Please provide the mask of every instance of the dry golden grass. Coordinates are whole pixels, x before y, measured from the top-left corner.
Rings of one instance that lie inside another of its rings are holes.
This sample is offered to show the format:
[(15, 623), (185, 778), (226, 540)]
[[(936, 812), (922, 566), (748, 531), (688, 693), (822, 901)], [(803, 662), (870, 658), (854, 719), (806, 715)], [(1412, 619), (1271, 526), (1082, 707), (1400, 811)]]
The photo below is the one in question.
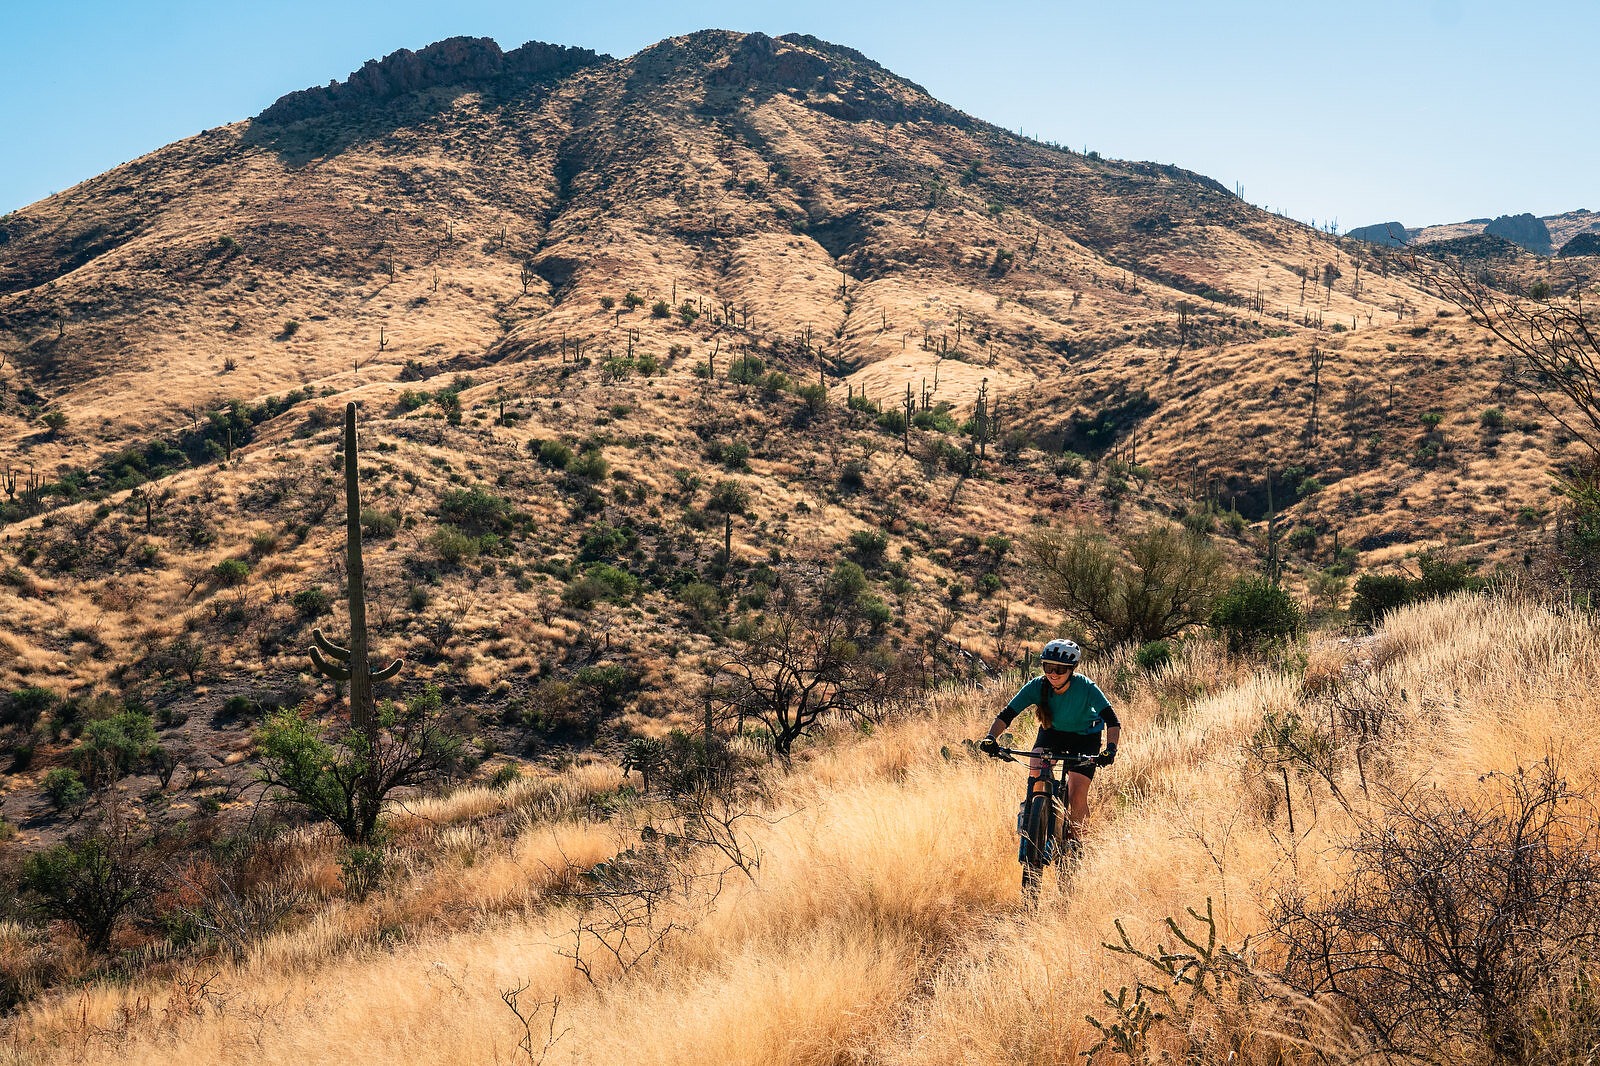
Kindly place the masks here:
[[(303, 1061), (475, 1062), (512, 1059), (521, 1030), (497, 994), (526, 982), (521, 1001), (542, 1043), (553, 997), (560, 996), (552, 1060), (677, 1062), (830, 1063), (842, 1061), (988, 1063), (1071, 1061), (1093, 1041), (1083, 1016), (1103, 1010), (1100, 992), (1151, 975), (1098, 946), (1115, 938), (1114, 918), (1145, 946), (1161, 935), (1161, 920), (1214, 900), (1223, 941), (1236, 945), (1263, 926), (1277, 891), (1293, 884), (1314, 893), (1335, 877), (1346, 816), (1325, 792), (1294, 782), (1299, 837), (1289, 839), (1281, 811), (1259, 801), (1248, 743), (1267, 712), (1309, 714), (1347, 662), (1371, 689), (1396, 699), (1385, 760), (1369, 763), (1370, 800), (1345, 768), (1340, 783), (1359, 805), (1422, 780), (1467, 796), (1487, 771), (1508, 771), (1555, 751), (1568, 780), (1591, 794), (1600, 786), (1595, 724), (1600, 634), (1588, 618), (1564, 609), (1484, 598), (1459, 598), (1402, 610), (1375, 642), (1310, 648), (1308, 689), (1297, 671), (1227, 665), (1204, 647), (1125, 687), (1123, 756), (1098, 782), (1088, 851), (1070, 885), (1048, 886), (1036, 910), (1021, 905), (1012, 828), (1021, 770), (965, 755), (956, 741), (977, 734), (1013, 683), (943, 693), (925, 713), (884, 724), (868, 738), (840, 731), (807, 750), (761, 820), (746, 824), (761, 863), (747, 882), (736, 874), (714, 899), (694, 895), (667, 905), (659, 919), (682, 925), (649, 960), (625, 973), (598, 965), (590, 987), (559, 952), (570, 948), (576, 913), (538, 900), (567, 862), (583, 868), (615, 851), (627, 827), (549, 819), (616, 781), (605, 769), (584, 768), (568, 783), (522, 782), (504, 794), (475, 791), (412, 808), (402, 833), (433, 832), (434, 863), (362, 905), (333, 900), (312, 920), (255, 946), (245, 964), (188, 967), (166, 980), (95, 986), (34, 1003), (11, 1025), (8, 1054), (16, 1062)], [(484, 832), (485, 818), (515, 808), (537, 813), (509, 835)], [(386, 950), (374, 945), (372, 924), (402, 929), (431, 915), (433, 921)], [(1329, 1053), (1361, 1048), (1328, 1019)], [(1120, 664), (1104, 661), (1090, 669), (1108, 679)], [(1181, 687), (1192, 703), (1162, 702)]]

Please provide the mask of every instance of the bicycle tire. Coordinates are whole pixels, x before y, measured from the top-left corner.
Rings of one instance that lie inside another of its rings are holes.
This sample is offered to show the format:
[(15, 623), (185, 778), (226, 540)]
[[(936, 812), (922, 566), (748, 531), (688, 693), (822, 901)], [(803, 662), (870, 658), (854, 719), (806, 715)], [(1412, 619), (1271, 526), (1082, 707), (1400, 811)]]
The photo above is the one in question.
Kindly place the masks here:
[(1020, 854), (1022, 865), (1022, 887), (1027, 894), (1037, 892), (1044, 866), (1049, 863), (1054, 842), (1054, 797), (1048, 792), (1032, 794), (1028, 800), (1023, 823), (1023, 836)]

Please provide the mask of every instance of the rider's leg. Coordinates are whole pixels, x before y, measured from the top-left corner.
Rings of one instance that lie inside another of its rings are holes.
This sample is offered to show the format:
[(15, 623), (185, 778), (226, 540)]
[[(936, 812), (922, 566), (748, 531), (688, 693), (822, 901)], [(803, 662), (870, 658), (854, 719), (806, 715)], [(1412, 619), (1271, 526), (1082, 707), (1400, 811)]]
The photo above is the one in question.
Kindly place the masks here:
[(1092, 781), (1088, 776), (1075, 772), (1068, 772), (1067, 777), (1068, 803), (1068, 825), (1070, 835), (1074, 838), (1080, 838), (1088, 817), (1088, 804), (1087, 799)]

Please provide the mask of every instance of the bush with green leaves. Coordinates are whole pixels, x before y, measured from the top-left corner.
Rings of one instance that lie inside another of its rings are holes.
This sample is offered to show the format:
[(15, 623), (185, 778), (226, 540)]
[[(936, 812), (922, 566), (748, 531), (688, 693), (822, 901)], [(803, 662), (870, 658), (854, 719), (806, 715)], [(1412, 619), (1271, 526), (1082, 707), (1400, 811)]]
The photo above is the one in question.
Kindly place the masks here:
[(727, 373), (728, 381), (738, 384), (752, 384), (758, 382), (764, 374), (766, 369), (764, 361), (755, 355), (744, 354), (730, 362)]
[(879, 530), (854, 530), (850, 535), (846, 549), (850, 556), (864, 566), (880, 566), (883, 562), (890, 538), (887, 533)]
[(503, 528), (512, 509), (509, 501), (491, 492), (483, 486), (474, 486), (470, 488), (447, 491), (441, 499), (438, 508), (441, 519), (471, 535), (477, 536)]
[(574, 453), (568, 445), (558, 440), (547, 440), (543, 441), (530, 441), (528, 447), (541, 465), (554, 470), (565, 471), (574, 458)]
[(566, 471), (571, 477), (590, 482), (603, 481), (609, 473), (609, 465), (598, 446), (591, 445), (585, 447), (578, 456), (570, 460), (566, 467)]
[(916, 429), (947, 433), (953, 432), (958, 428), (948, 403), (940, 402), (929, 409), (916, 411), (913, 415), (912, 424)]
[(1217, 598), (1210, 619), (1210, 624), (1224, 635), (1231, 651), (1258, 649), (1272, 642), (1291, 639), (1299, 632), (1303, 624), (1303, 614), (1298, 604), (1281, 586), (1263, 576), (1245, 576), (1237, 579)]
[(0, 705), (0, 725), (15, 724), (25, 731), (31, 730), (43, 714), (56, 706), (61, 700), (52, 690), (37, 686), (26, 686), (12, 691)]
[(47, 772), (42, 781), (42, 789), (54, 807), (59, 811), (67, 810), (81, 805), (88, 797), (88, 789), (77, 771), (68, 767), (54, 767)]
[(225, 559), (214, 565), (211, 570), (213, 577), (218, 585), (231, 588), (241, 585), (247, 580), (251, 572), (251, 567), (247, 561), (239, 559)]
[(258, 779), (270, 789), (335, 827), (351, 843), (366, 844), (375, 839), (387, 797), (397, 789), (425, 786), (447, 778), (459, 767), (461, 744), (443, 707), (440, 689), (432, 685), (401, 705), (387, 699), (376, 705), (372, 737), (351, 727), (348, 721), (319, 722), (309, 707), (279, 710), (270, 715), (256, 737), (261, 759)]
[(314, 620), (327, 614), (332, 609), (333, 597), (329, 592), (321, 587), (314, 586), (296, 591), (291, 597), (290, 602), (297, 615), (306, 620)]
[(1414, 583), (1401, 574), (1365, 574), (1356, 579), (1349, 609), (1353, 621), (1376, 625), (1388, 612), (1414, 601), (1416, 591)]
[(1227, 585), (1228, 575), (1224, 555), (1211, 541), (1175, 525), (1153, 526), (1118, 543), (1089, 530), (1040, 532), (1025, 540), (1025, 566), (1046, 604), (1064, 612), (1092, 645), (1104, 649), (1130, 643), (1140, 645), (1174, 636), (1186, 628), (1209, 621), (1217, 597)]
[(152, 897), (165, 881), (160, 849), (151, 842), (133, 837), (130, 830), (115, 831), (99, 828), (28, 857), (24, 862), (19, 886), (27, 896), (32, 908), (46, 918), (65, 921), (77, 929), (92, 953), (105, 953), (115, 930), (124, 917)]
[(1173, 648), (1170, 642), (1161, 640), (1145, 643), (1135, 652), (1134, 663), (1141, 670), (1152, 673), (1172, 662)]
[(92, 777), (97, 778), (107, 774), (116, 775), (132, 771), (157, 748), (157, 738), (150, 715), (138, 710), (125, 710), (113, 716), (92, 721), (86, 725), (82, 741), (74, 753), (80, 767)]

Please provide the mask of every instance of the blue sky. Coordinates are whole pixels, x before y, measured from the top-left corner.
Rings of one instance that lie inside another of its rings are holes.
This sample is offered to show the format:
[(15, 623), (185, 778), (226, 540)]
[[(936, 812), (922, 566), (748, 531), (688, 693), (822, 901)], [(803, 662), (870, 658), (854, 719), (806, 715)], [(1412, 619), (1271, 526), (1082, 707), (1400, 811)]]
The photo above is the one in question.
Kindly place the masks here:
[(489, 36), (508, 49), (530, 40), (582, 46), (623, 57), (664, 37), (706, 28), (808, 33), (857, 49), (963, 111), (1014, 130), (1116, 157), (1174, 163), (1243, 189), (1245, 199), (1303, 220), (1349, 227), (1396, 220), (1411, 226), (1528, 211), (1542, 215), (1600, 205), (1600, 143), (1591, 117), (1600, 79), (1593, 57), (1600, 34), (1597, 0), (1551, 0), (1528, 6), (1472, 0), (1348, 0), (1342, 3), (1144, 0), (967, 3), (725, 2), (402, 0), (371, 4), (331, 0), (262, 0), (248, 4), (175, 0), (0, 0), (0, 31), (8, 61), (0, 67), (0, 213), (11, 211), (175, 140), (256, 114), (283, 93), (343, 77), (366, 60), (454, 35)]

